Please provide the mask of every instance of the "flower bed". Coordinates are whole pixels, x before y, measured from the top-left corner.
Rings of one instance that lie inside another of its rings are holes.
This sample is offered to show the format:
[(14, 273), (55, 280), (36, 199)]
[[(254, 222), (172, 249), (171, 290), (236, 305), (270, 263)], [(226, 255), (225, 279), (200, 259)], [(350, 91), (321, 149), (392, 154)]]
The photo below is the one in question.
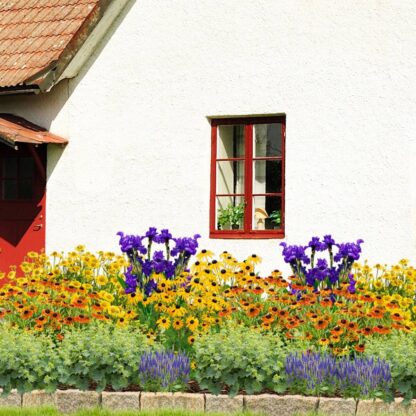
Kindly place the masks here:
[(416, 308), (415, 304), (416, 270), (404, 260), (392, 267), (358, 265), (362, 241), (336, 244), (332, 237), (313, 238), (307, 246), (283, 246), (282, 255), (292, 268), (293, 275), (284, 277), (278, 270), (263, 278), (254, 271), (261, 258), (254, 254), (241, 262), (225, 251), (217, 258), (207, 249), (197, 252), (199, 235), (189, 238), (173, 238), (169, 231), (151, 228), (142, 236), (119, 234), (122, 255), (106, 252), (90, 253), (82, 246), (67, 254), (53, 253), (49, 256), (31, 252), (22, 264), (5, 274), (10, 281), (0, 289), (0, 315), (2, 319), (0, 342), (0, 386), (7, 393), (16, 387), (21, 394), (39, 388), (51, 393), (62, 384), (83, 390), (93, 385), (99, 393), (107, 388), (122, 390), (132, 385), (154, 391), (183, 391), (189, 379), (195, 380), (204, 391), (217, 394), (225, 391), (230, 394), (269, 392), (364, 399), (381, 398), (390, 401), (399, 393), (409, 402), (416, 392)]

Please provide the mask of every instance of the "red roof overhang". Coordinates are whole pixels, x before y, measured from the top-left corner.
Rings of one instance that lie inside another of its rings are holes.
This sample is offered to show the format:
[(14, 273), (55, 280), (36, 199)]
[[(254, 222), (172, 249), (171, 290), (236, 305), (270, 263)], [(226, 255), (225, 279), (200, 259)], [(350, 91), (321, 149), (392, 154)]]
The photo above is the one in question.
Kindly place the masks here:
[(53, 134), (46, 130), (46, 129), (32, 123), (20, 117), (9, 114), (0, 114), (0, 140), (9, 145), (14, 146), (18, 143), (43, 144), (47, 143), (62, 144), (67, 144), (68, 140)]

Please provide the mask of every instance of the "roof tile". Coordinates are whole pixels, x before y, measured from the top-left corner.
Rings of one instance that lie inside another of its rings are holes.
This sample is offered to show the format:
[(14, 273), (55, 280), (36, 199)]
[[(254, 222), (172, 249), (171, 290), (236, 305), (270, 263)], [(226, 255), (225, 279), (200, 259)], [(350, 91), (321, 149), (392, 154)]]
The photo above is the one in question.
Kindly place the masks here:
[(42, 69), (46, 69), (51, 63), (59, 58), (101, 0), (0, 0), (0, 87), (10, 87), (24, 84), (26, 80), (31, 78)]

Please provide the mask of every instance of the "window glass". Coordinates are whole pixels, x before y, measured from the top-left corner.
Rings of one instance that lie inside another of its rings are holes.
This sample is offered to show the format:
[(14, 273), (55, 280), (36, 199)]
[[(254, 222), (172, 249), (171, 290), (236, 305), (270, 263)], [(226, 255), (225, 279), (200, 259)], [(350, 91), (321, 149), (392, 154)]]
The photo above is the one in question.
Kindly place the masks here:
[(217, 164), (217, 194), (229, 194), (244, 193), (244, 161), (218, 161)]
[(269, 124), (254, 124), (253, 141), (254, 139), (253, 147), (253, 151), (254, 157), (282, 157), (282, 123), (271, 123)]
[(10, 200), (17, 199), (18, 197), (18, 183), (17, 179), (3, 179), (2, 184), (2, 199), (5, 200)]
[(282, 229), (282, 210), (281, 197), (265, 196), (253, 196), (253, 229), (258, 230), (265, 230)]
[(216, 198), (216, 230), (242, 230), (244, 223), (244, 218), (245, 206), (243, 197), (235, 196), (221, 196)]
[(3, 178), (16, 178), (18, 173), (18, 159), (14, 157), (12, 158), (8, 157), (3, 159), (3, 173), (2, 171)]
[(245, 153), (245, 125), (223, 125), (218, 127), (217, 157), (217, 159), (224, 159), (233, 158), (244, 157)]
[(282, 164), (281, 160), (254, 160), (253, 163), (253, 194), (264, 193), (280, 193), (282, 189)]

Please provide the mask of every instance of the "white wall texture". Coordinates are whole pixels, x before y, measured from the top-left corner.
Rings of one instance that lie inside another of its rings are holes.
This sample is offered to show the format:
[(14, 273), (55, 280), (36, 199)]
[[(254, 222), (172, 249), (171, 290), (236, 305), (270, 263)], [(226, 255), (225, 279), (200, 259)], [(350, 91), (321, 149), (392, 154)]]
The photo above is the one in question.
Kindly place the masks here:
[(175, 235), (203, 234), (201, 245), (218, 253), (226, 249), (241, 258), (255, 252), (264, 258), (262, 273), (283, 267), (278, 240), (209, 240), (210, 127), (206, 116), (286, 113), (286, 243), (308, 243), (310, 236), (332, 233), (339, 242), (364, 238), (363, 257), (375, 262), (393, 262), (405, 256), (416, 261), (416, 54), (416, 3), (412, 0), (313, 0), (142, 0), (134, 2), (77, 78), (62, 82), (49, 93), (32, 97), (0, 97), (0, 112), (14, 112), (71, 140), (65, 149), (49, 147), (47, 202), (47, 250), (68, 250), (80, 242), (92, 249), (118, 249), (116, 232), (142, 233), (151, 225), (170, 228)]

